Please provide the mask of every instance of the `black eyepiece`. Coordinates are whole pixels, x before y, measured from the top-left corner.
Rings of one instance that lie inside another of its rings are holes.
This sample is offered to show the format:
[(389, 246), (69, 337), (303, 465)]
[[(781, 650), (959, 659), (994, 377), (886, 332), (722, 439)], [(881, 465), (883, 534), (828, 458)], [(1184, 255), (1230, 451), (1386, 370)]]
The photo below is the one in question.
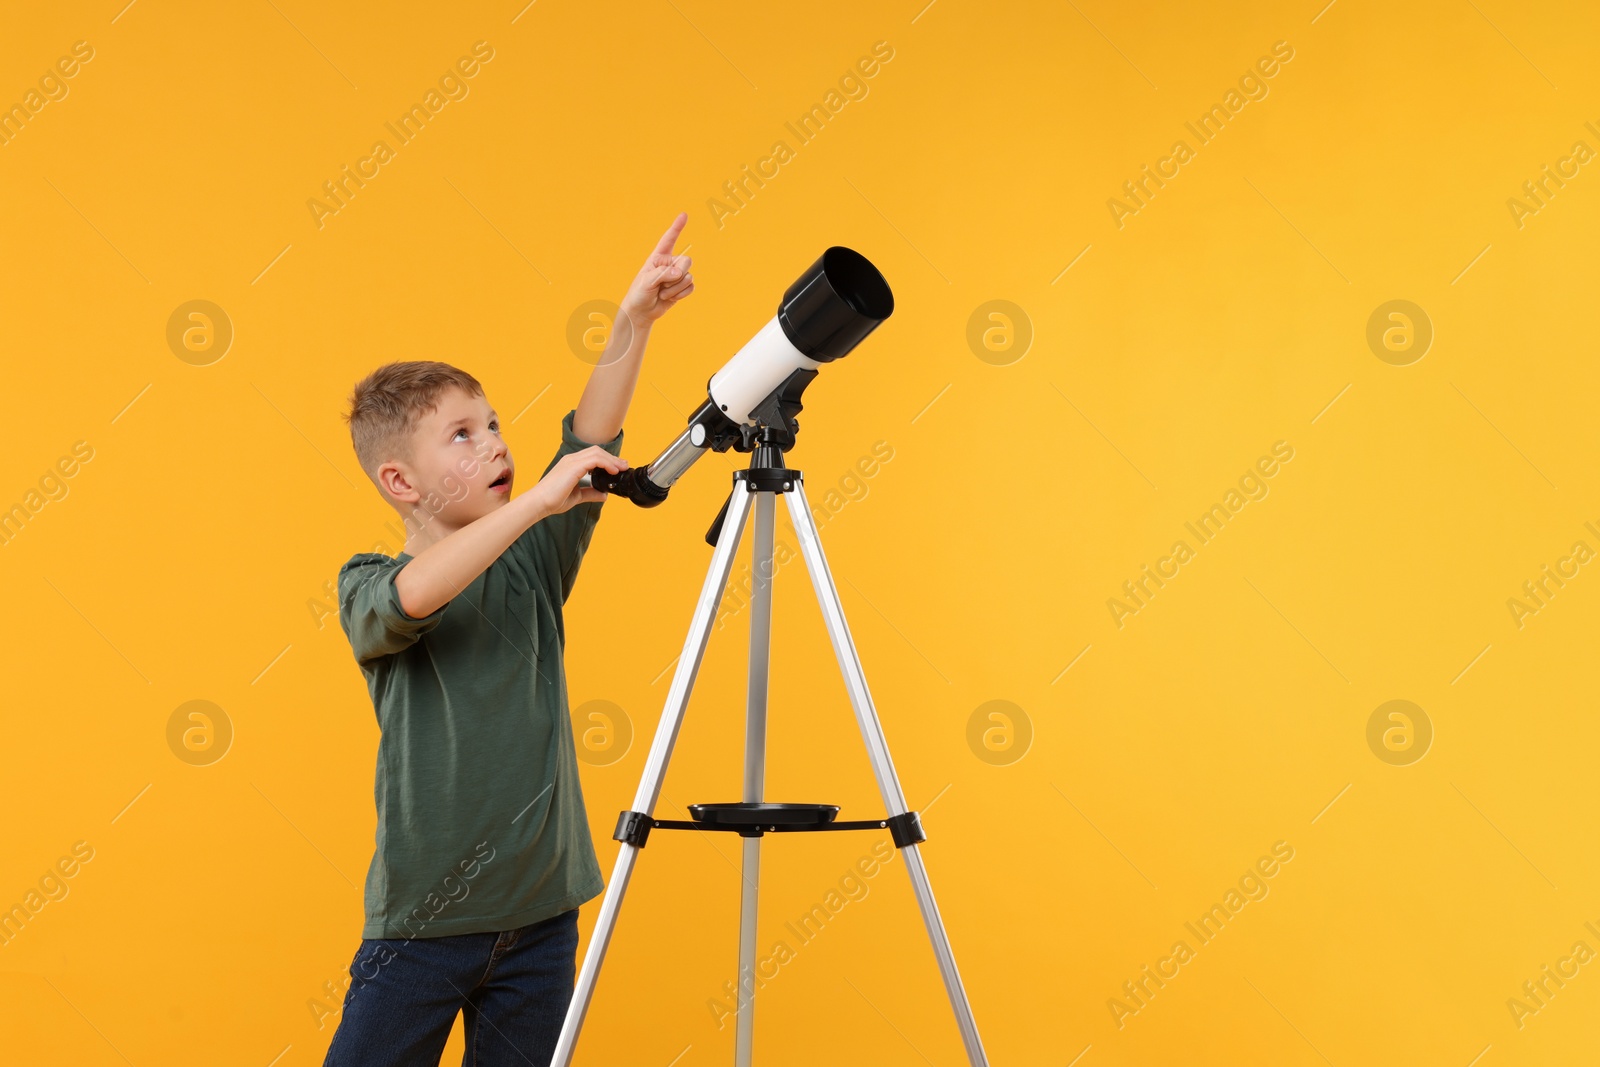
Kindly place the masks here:
[(603, 468), (594, 468), (588, 473), (591, 487), (630, 499), (639, 506), (647, 508), (657, 506), (667, 498), (670, 487), (663, 488), (650, 481), (644, 468), (630, 467), (615, 475)]

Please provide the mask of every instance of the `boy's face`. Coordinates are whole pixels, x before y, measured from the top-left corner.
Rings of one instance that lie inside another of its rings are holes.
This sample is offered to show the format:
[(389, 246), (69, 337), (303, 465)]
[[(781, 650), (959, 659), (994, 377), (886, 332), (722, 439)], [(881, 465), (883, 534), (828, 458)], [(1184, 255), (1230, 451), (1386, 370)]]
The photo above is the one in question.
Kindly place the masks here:
[(379, 467), (379, 481), (407, 513), (417, 508), (458, 528), (502, 506), (509, 500), (515, 471), (510, 451), (501, 437), (498, 417), (484, 396), (472, 396), (454, 386), (441, 394), (435, 410), (420, 417), (411, 437), (411, 461), (392, 460)]

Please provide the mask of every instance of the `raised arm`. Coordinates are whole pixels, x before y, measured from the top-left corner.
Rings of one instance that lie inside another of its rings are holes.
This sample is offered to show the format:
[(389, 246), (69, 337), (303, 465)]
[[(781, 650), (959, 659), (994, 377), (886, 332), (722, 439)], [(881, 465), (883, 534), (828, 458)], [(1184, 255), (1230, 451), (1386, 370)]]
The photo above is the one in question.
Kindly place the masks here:
[(691, 258), (685, 255), (673, 256), (672, 249), (689, 216), (680, 212), (638, 272), (623, 300), (602, 357), (592, 371), (576, 408), (573, 427), (578, 437), (591, 442), (611, 441), (621, 429), (636, 386), (643, 355), (653, 323), (695, 289), (689, 269)]

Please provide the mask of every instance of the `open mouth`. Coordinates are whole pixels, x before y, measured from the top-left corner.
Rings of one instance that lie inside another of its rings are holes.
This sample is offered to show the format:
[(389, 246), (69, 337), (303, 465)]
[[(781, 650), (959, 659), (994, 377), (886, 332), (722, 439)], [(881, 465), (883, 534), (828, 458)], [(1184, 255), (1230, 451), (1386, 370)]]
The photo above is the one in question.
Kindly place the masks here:
[(489, 484), (489, 489), (494, 492), (508, 492), (511, 484), (512, 476), (511, 470), (509, 468)]

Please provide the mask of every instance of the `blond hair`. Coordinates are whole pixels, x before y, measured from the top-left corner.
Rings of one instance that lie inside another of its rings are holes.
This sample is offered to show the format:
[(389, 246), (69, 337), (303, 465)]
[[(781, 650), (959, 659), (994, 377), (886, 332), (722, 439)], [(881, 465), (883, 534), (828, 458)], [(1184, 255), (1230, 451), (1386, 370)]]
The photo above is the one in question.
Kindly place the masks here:
[(484, 396), (483, 387), (472, 375), (451, 365), (436, 361), (404, 361), (385, 364), (357, 383), (349, 399), (349, 411), (343, 416), (349, 425), (353, 446), (363, 471), (377, 484), (376, 472), (381, 464), (392, 459), (411, 460), (411, 437), (421, 417), (436, 409), (441, 394), (452, 387), (461, 389), (470, 396)]

